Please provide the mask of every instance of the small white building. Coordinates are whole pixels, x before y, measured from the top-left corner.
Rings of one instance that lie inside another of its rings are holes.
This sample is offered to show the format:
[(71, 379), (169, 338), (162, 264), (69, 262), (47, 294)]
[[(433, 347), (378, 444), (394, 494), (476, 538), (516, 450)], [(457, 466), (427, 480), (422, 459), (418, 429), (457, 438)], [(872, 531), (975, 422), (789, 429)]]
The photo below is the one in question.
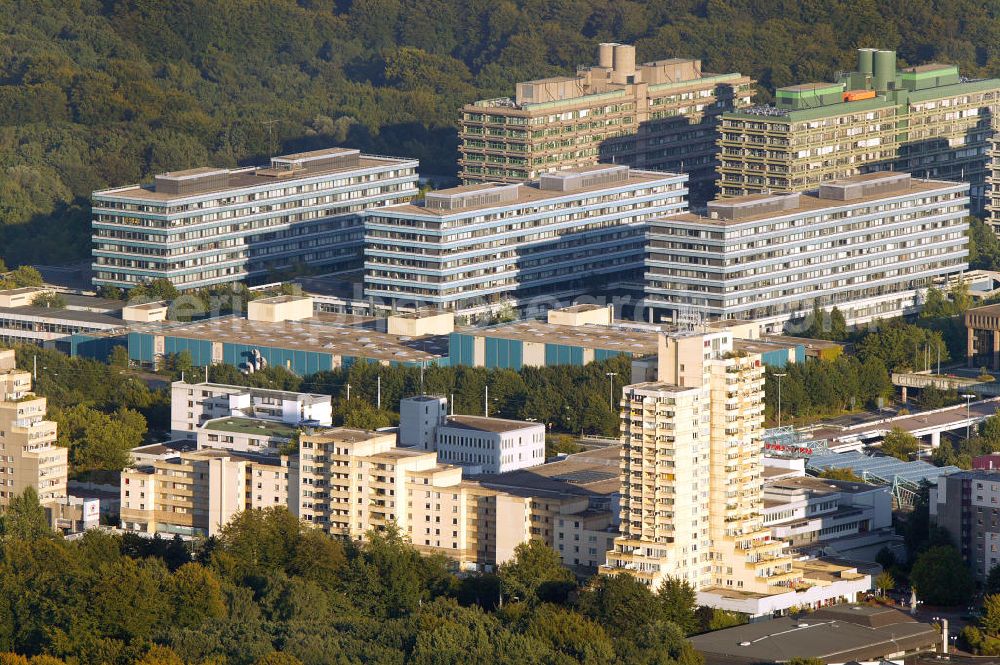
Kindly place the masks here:
[[(889, 487), (870, 485), (862, 482), (840, 481), (802, 475), (795, 477), (765, 478), (762, 517), (774, 538), (782, 540), (802, 552), (834, 554), (859, 561), (873, 561), (877, 553), (884, 547), (905, 558), (901, 537), (895, 534), (892, 524), (892, 499)], [(765, 477), (770, 469), (765, 466)]]
[(302, 393), (203, 382), (194, 384), (179, 381), (172, 383), (171, 406), (171, 425), (173, 438), (199, 439), (198, 430), (210, 420), (222, 418), (248, 418), (278, 422), (293, 426), (328, 427), (332, 425), (332, 401), (329, 395)]
[(545, 460), (545, 426), (539, 423), (475, 416), (457, 415), (448, 417), (443, 425), (436, 429), (435, 440), (439, 461), (476, 469), (481, 473), (503, 473), (542, 464)]
[(437, 450), (439, 462), (461, 466), (470, 474), (496, 474), (539, 465), (545, 462), (545, 426), (541, 423), (468, 415), (447, 415), (447, 399), (439, 396), (418, 396), (400, 400), (399, 445), (424, 450)]

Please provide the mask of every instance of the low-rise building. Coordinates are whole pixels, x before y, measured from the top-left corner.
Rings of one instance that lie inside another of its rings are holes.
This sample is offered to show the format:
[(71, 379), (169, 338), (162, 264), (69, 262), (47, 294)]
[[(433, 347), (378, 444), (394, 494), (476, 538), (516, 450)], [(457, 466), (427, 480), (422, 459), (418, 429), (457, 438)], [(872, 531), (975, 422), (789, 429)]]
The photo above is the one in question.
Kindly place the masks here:
[(858, 662), (900, 662), (905, 657), (917, 653), (936, 650), (941, 642), (941, 635), (932, 624), (920, 622), (898, 610), (882, 606), (856, 605), (842, 605), (821, 609), (799, 618), (783, 617), (710, 632), (690, 638), (692, 646), (704, 656), (706, 665), (775, 665), (795, 659), (812, 659), (829, 664)]
[(496, 474), (539, 465), (545, 462), (545, 425), (541, 423), (468, 415), (448, 415), (446, 398), (419, 396), (400, 400), (399, 445), (436, 451), (441, 462), (464, 467), (467, 474)]
[(480, 473), (503, 473), (545, 463), (545, 427), (543, 423), (464, 415), (452, 415), (436, 428), (435, 438), (438, 455), (443, 462), (463, 466)]
[(67, 495), (68, 449), (56, 445), (57, 423), (46, 420), (47, 400), (32, 393), (32, 373), (17, 369), (14, 350), (0, 350), (0, 509), (8, 505), (11, 499), (21, 494), (29, 487), (36, 489), (40, 503), (45, 504), (66, 500)]
[(176, 381), (171, 384), (171, 423), (172, 437), (198, 439), (198, 432), (209, 420), (226, 419), (254, 419), (285, 424), (292, 427), (329, 427), (332, 423), (332, 398), (328, 395), (303, 393), (242, 386), (227, 385), (207, 382), (195, 383)]
[(30, 343), (71, 353), (70, 339), (74, 335), (98, 334), (123, 329), (128, 323), (122, 316), (123, 302), (70, 294), (58, 294), (64, 303), (65, 307), (48, 307), (34, 304), (35, 297), (55, 293), (52, 289), (45, 287), (25, 287), (0, 291), (0, 342), (9, 344)]
[(695, 314), (706, 319), (753, 319), (777, 329), (787, 322), (809, 316), (816, 306), (828, 311), (837, 306), (849, 324), (918, 312), (924, 291), (937, 279), (960, 273), (968, 267), (968, 184), (916, 179), (905, 173), (882, 172), (827, 182), (810, 192), (756, 194), (710, 202), (706, 216), (684, 213), (651, 220), (646, 253), (646, 304), (658, 318), (675, 319)]
[(901, 556), (904, 552), (900, 537), (894, 533), (892, 522), (892, 496), (890, 487), (872, 485), (861, 482), (831, 480), (803, 475), (765, 480), (763, 516), (765, 525), (776, 539), (782, 540), (801, 552), (833, 554), (851, 559), (873, 561), (876, 554), (884, 547)]

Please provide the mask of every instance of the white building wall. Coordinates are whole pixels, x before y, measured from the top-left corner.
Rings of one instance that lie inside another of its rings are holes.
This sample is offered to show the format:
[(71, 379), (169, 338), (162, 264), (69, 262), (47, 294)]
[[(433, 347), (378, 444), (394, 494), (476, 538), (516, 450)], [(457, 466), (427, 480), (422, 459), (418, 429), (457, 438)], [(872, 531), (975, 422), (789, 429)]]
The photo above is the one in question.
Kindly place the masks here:
[(482, 473), (502, 473), (544, 464), (545, 430), (543, 424), (530, 424), (526, 427), (503, 432), (490, 432), (475, 430), (460, 426), (450, 426), (446, 424), (437, 428), (435, 434), (435, 445), (441, 462), (468, 467), (479, 467)]
[(423, 450), (435, 450), (434, 434), (437, 427), (444, 422), (447, 411), (447, 399), (443, 397), (418, 396), (400, 400), (399, 446), (416, 447)]

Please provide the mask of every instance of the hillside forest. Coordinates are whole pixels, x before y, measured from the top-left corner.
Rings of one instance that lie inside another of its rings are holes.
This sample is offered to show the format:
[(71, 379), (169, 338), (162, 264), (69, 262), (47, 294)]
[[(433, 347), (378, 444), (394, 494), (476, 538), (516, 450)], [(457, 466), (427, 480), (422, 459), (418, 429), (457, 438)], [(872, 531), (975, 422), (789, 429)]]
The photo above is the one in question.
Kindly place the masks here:
[(766, 102), (775, 86), (829, 78), (834, 71), (853, 67), (855, 47), (896, 48), (903, 64), (937, 60), (958, 63), (966, 76), (1000, 75), (1000, 16), (987, 0), (537, 0), (181, 0), (6, 0), (0, 13), (0, 257), (12, 266), (32, 262), (54, 263), (84, 258), (88, 255), (89, 195), (95, 189), (147, 180), (154, 173), (200, 165), (232, 166), (259, 163), (277, 152), (345, 145), (376, 153), (419, 157), (424, 174), (449, 176), (455, 174), (457, 110), (464, 102), (510, 94), (516, 81), (571, 72), (579, 65), (593, 64), (598, 41), (634, 42), (640, 61), (676, 56), (702, 58), (705, 71), (748, 73), (759, 81), (759, 99)]

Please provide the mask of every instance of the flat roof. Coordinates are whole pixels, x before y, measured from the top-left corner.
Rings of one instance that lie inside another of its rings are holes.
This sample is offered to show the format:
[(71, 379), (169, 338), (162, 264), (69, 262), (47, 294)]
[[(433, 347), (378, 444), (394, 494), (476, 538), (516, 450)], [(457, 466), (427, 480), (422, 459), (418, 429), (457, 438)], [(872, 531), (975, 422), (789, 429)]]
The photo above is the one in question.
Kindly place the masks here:
[(1000, 303), (993, 304), (975, 307), (970, 308), (966, 310), (966, 315), (970, 314), (993, 315), (1000, 315)]
[(539, 423), (524, 421), (468, 415), (453, 415), (447, 417), (445, 427), (497, 433), (502, 433), (530, 428), (545, 427)]
[(155, 301), (138, 304), (127, 304), (126, 306), (132, 309), (147, 311), (168, 307), (169, 303), (166, 301), (163, 300), (159, 301)]
[(151, 455), (161, 455), (173, 453), (187, 452), (196, 449), (197, 445), (196, 441), (188, 439), (177, 439), (164, 442), (144, 445), (133, 448), (130, 452)]
[(898, 610), (855, 605), (833, 607), (796, 618), (784, 617), (746, 624), (690, 637), (692, 646), (705, 655), (707, 663), (780, 663), (796, 657), (817, 658), (827, 662), (842, 662), (846, 660), (872, 660), (889, 654), (937, 643), (940, 638), (933, 625), (918, 622)]
[[(411, 203), (406, 203), (387, 206), (378, 210), (379, 213), (390, 213), (396, 216), (414, 215), (435, 217), (466, 216), (471, 212), (541, 202), (552, 199), (605, 190), (609, 190), (651, 182), (681, 178), (683, 174), (629, 169), (628, 179), (611, 183), (605, 183), (564, 191), (541, 189), (537, 182), (521, 183), (517, 190), (517, 197), (510, 200), (479, 205), (471, 205), (453, 210), (428, 208)], [(453, 194), (511, 186), (498, 183), (481, 183), (477, 185), (470, 185), (431, 192), (438, 194)], [(601, 170), (613, 165), (605, 164), (586, 167), (578, 167), (587, 170)], [(580, 171), (568, 169), (554, 172), (546, 175), (557, 175), (561, 173), (579, 173)]]
[(621, 492), (619, 473), (620, 444), (601, 449), (602, 455), (595, 456), (592, 451), (567, 456), (560, 460), (532, 467), (499, 474), (486, 474), (475, 478), (483, 486), (522, 496), (608, 496)]
[(775, 90), (778, 91), (805, 92), (810, 91), (831, 89), (835, 88), (842, 89), (844, 84), (836, 82), (823, 83), (825, 82), (812, 82), (780, 87)]
[(74, 310), (63, 308), (50, 308), (31, 305), (17, 307), (0, 307), (0, 314), (9, 317), (31, 317), (78, 323), (88, 323), (107, 328), (127, 326), (126, 322), (118, 316), (113, 316), (105, 313), (81, 310)]
[(356, 428), (340, 427), (334, 427), (317, 430), (310, 434), (305, 434), (306, 437), (312, 440), (319, 440), (327, 442), (356, 443), (389, 436), (395, 437), (394, 433), (370, 431)]
[(120, 312), (128, 303), (118, 300), (104, 298), (96, 296), (57, 292), (66, 304), (68, 309), (84, 309), (101, 310), (107, 312)]
[(653, 381), (634, 384), (630, 384), (628, 388), (654, 391), (677, 392), (686, 392), (695, 389), (695, 387), (689, 386), (681, 386), (672, 383), (660, 381)]
[[(704, 224), (722, 227), (733, 226), (772, 218), (785, 217), (826, 209), (851, 207), (879, 200), (940, 190), (962, 186), (968, 187), (967, 183), (910, 178), (909, 186), (894, 190), (846, 200), (821, 199), (816, 190), (799, 193), (799, 205), (792, 208), (767, 211), (734, 219), (713, 218), (688, 212), (665, 216), (657, 219)], [(771, 198), (774, 194), (755, 194), (719, 200), (720, 203), (729, 205)], [(878, 174), (867, 174), (833, 181), (823, 184), (843, 184), (858, 182), (885, 177), (886, 171)]]
[(766, 342), (772, 344), (797, 345), (801, 345), (807, 348), (843, 348), (845, 344), (833, 341), (783, 335), (761, 335), (759, 341)]
[(920, 73), (934, 71), (953, 70), (957, 68), (957, 65), (952, 65), (940, 63), (928, 63), (904, 68), (899, 71), (906, 73)]
[(306, 160), (320, 157), (352, 154), (359, 154), (359, 150), (351, 148), (339, 147), (326, 148), (287, 154), (275, 157), (274, 159), (282, 161), (289, 161)]
[(181, 458), (191, 459), (199, 457), (212, 459), (217, 458), (229, 458), (247, 461), (254, 463), (272, 466), (282, 466), (281, 460), (280, 456), (231, 450), (219, 448), (203, 448), (195, 451), (184, 453)]
[(801, 489), (820, 494), (831, 494), (835, 493), (852, 494), (859, 494), (878, 489), (878, 486), (860, 482), (843, 481), (807, 476), (798, 476), (766, 481), (765, 491), (770, 488), (779, 489)]
[(182, 386), (188, 386), (192, 388), (199, 388), (218, 389), (228, 391), (228, 394), (242, 394), (247, 393), (252, 396), (280, 398), (284, 400), (297, 401), (307, 398), (303, 401), (318, 402), (331, 401), (331, 396), (326, 394), (297, 392), (250, 386), (243, 386), (210, 382), (189, 383), (185, 381), (175, 381), (171, 385)]
[(542, 321), (530, 320), (479, 328), (465, 328), (455, 329), (456, 333), (479, 337), (506, 339), (514, 339), (523, 341), (627, 352), (637, 355), (653, 355), (658, 352), (659, 332), (590, 324), (577, 326), (547, 323)]
[[(417, 159), (388, 157), (378, 157), (361, 154), (357, 161), (348, 165), (326, 164), (317, 165), (306, 162), (303, 168), (276, 176), (272, 175), (261, 175), (257, 173), (275, 173), (268, 165), (264, 165), (228, 170), (228, 183), (224, 186), (213, 186), (194, 192), (177, 194), (154, 190), (152, 185), (134, 185), (97, 191), (92, 194), (95, 199), (131, 199), (164, 202), (197, 198), (217, 193), (250, 188), (271, 184), (276, 185), (291, 183), (300, 180), (333, 173), (357, 171), (393, 163), (399, 164), (416, 163)], [(275, 156), (276, 160), (292, 160), (301, 159), (305, 156), (317, 156), (310, 153), (298, 153), (293, 155)], [(313, 152), (328, 153), (331, 157), (344, 153), (342, 148)], [(209, 168), (207, 172), (223, 172), (227, 169), (213, 169)], [(95, 207), (100, 207), (99, 202), (95, 202)]]
[(314, 317), (297, 321), (270, 322), (249, 320), (234, 316), (173, 325), (151, 324), (133, 330), (139, 333), (256, 346), (264, 346), (324, 353), (338, 356), (400, 362), (433, 362), (447, 355), (447, 336), (435, 336), (419, 338), (393, 335), (372, 330), (325, 322)]
[(206, 430), (246, 434), (265, 434), (270, 437), (286, 438), (290, 439), (298, 429), (285, 423), (261, 419), (249, 418), (235, 418), (227, 417), (206, 421), (201, 427)]
[(555, 309), (549, 311), (560, 312), (575, 313), (592, 311), (597, 310), (607, 310), (607, 305), (600, 305), (592, 303), (583, 303)]
[(11, 296), (45, 292), (51, 290), (42, 286), (26, 286), (24, 287), (20, 287), (9, 289), (0, 290), (0, 295), (7, 295)]

